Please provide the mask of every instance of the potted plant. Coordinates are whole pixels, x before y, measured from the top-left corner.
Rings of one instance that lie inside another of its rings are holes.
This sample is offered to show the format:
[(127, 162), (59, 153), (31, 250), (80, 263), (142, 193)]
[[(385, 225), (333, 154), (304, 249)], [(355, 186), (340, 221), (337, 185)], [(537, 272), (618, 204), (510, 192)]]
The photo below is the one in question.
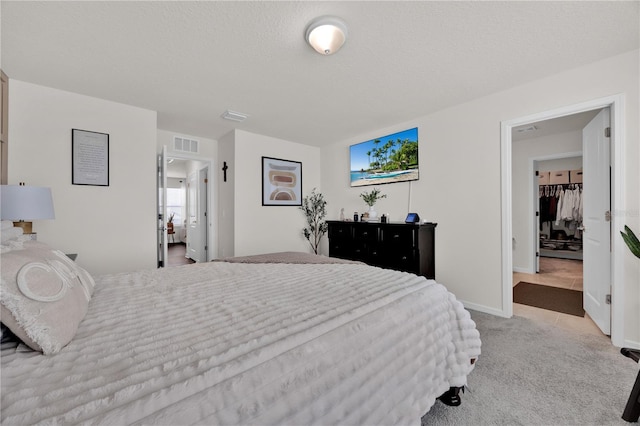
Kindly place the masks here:
[(321, 192), (315, 193), (315, 187), (312, 191), (311, 195), (304, 197), (300, 209), (304, 212), (307, 223), (307, 227), (303, 228), (303, 234), (310, 244), (315, 254), (318, 254), (318, 249), (322, 236), (327, 232), (328, 224), (323, 220), (326, 215), (326, 202)]
[(640, 258), (640, 241), (628, 226), (625, 226), (625, 231), (620, 231), (623, 239), (633, 254), (638, 258)]
[(376, 187), (369, 192), (364, 192), (360, 194), (361, 197), (369, 207), (369, 220), (375, 220), (377, 217), (377, 213), (374, 208), (374, 206), (379, 199), (386, 198), (386, 195), (381, 193)]

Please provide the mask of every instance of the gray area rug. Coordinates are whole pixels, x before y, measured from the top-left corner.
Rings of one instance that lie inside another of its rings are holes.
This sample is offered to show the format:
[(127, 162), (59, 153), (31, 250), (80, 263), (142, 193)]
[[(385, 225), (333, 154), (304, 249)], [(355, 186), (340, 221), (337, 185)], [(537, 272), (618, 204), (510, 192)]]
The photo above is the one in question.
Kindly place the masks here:
[(506, 319), (470, 310), (480, 332), (482, 343), (482, 353), (473, 372), (468, 377), (469, 390), (462, 394), (462, 406), (450, 407), (438, 401), (422, 419), (422, 425), (629, 425), (621, 416), (638, 372), (638, 364), (620, 354), (619, 348), (613, 347), (607, 337), (574, 333), (519, 317)]

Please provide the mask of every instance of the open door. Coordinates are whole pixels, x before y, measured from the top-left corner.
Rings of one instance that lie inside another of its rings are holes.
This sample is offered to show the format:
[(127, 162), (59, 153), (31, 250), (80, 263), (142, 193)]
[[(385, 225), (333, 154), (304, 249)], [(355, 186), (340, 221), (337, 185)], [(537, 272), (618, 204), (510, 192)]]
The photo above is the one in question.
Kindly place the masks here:
[(207, 247), (208, 235), (208, 200), (207, 196), (208, 192), (208, 168), (206, 167), (192, 173), (188, 176), (187, 197), (187, 256), (197, 262), (206, 262), (208, 259)]
[(584, 184), (583, 197), (583, 266), (584, 270), (583, 297), (584, 309), (603, 332), (608, 335), (611, 333), (611, 228), (611, 221), (610, 142), (610, 108), (604, 108), (583, 130), (583, 180)]
[(158, 202), (157, 221), (157, 228), (158, 250), (157, 256), (158, 260), (158, 268), (166, 266), (166, 262), (168, 255), (166, 218), (167, 214), (166, 202), (167, 196), (167, 163), (166, 146), (163, 146), (162, 152), (158, 156), (158, 165), (157, 183), (158, 191), (157, 198)]

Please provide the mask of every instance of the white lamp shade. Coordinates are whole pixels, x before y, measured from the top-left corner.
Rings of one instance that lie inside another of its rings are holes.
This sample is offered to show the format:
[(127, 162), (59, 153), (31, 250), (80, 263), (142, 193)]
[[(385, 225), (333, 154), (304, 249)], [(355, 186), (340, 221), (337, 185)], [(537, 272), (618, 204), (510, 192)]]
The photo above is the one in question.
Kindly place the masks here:
[(42, 187), (18, 185), (2, 185), (0, 188), (0, 215), (2, 220), (22, 221), (27, 221), (47, 219), (55, 219), (51, 189), (46, 187)]
[(325, 55), (329, 55), (337, 52), (345, 42), (347, 37), (347, 29), (345, 23), (338, 18), (332, 17), (322, 17), (313, 21), (309, 26), (306, 33), (306, 38), (309, 44), (319, 53)]

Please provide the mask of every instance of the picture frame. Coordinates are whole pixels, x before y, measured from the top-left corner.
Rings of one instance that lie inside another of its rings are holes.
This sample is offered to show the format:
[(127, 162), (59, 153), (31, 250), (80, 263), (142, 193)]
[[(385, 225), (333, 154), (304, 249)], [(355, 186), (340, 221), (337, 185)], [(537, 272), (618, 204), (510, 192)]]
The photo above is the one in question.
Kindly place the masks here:
[(301, 162), (262, 156), (262, 206), (302, 206), (302, 164)]
[(72, 129), (72, 185), (109, 186), (109, 134), (83, 130), (79, 129)]

